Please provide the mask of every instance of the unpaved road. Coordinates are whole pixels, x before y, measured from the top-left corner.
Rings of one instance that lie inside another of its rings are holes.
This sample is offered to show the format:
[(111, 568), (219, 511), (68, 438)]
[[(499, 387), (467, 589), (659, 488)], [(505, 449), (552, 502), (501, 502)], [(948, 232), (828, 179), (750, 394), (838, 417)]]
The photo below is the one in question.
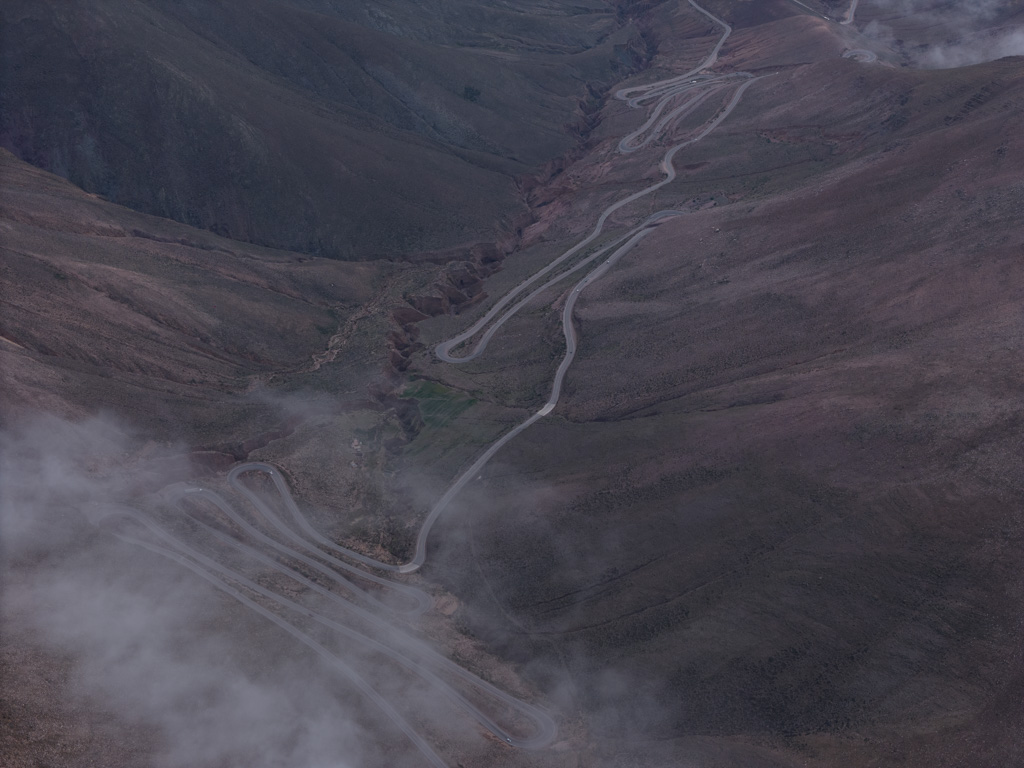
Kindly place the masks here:
[[(696, 134), (667, 148), (659, 165), (665, 178), (606, 207), (587, 236), (505, 295), (466, 331), (436, 347), (438, 358), (454, 365), (482, 355), (493, 335), (525, 305), (569, 275), (589, 269), (568, 292), (561, 314), (565, 353), (553, 377), (549, 397), (540, 409), (489, 446), (449, 487), (432, 508), (420, 528), (412, 560), (402, 565), (385, 563), (330, 541), (310, 524), (295, 501), (281, 472), (269, 464), (247, 463), (235, 467), (227, 477), (230, 485), (260, 517), (255, 525), (217, 492), (200, 487), (176, 486), (166, 490), (166, 503), (186, 516), (203, 535), (201, 547), (185, 541), (142, 513), (122, 508), (113, 513), (136, 522), (137, 535), (115, 528), (118, 536), (179, 563), (291, 635), (351, 680), (409, 739), (431, 765), (446, 766), (443, 759), (390, 702), (377, 691), (344, 657), (324, 646), (305, 629), (310, 621), (388, 658), (424, 680), (502, 741), (523, 749), (540, 749), (552, 743), (558, 730), (550, 715), (477, 677), (397, 627), (394, 620), (418, 616), (432, 606), (431, 596), (416, 587), (369, 573), (366, 568), (397, 574), (410, 574), (424, 565), (431, 529), (449, 504), (503, 446), (558, 407), (565, 378), (576, 354), (577, 334), (573, 321), (574, 308), (585, 288), (600, 279), (629, 251), (664, 221), (683, 215), (681, 211), (661, 210), (589, 253), (585, 251), (602, 235), (611, 214), (671, 183), (677, 177), (673, 162), (677, 153), (708, 136), (731, 114), (749, 87), (762, 78), (743, 73), (727, 75), (699, 74), (714, 63), (732, 28), (690, 0), (689, 4), (724, 29), (718, 41), (698, 67), (680, 76), (616, 92), (631, 108), (657, 102), (645, 124), (618, 143), (621, 153), (637, 152), (666, 137), (677, 121), (726, 88), (736, 85), (732, 98)], [(239, 557), (301, 585), (332, 605), (332, 614), (291, 599), (217, 559), (215, 546), (233, 550), (232, 564)], [(438, 673), (457, 678), (483, 697), (510, 709), (530, 726), (528, 734), (501, 724), (445, 681)], [(270, 479), (286, 514), (282, 515), (245, 480), (259, 473)], [(287, 563), (300, 563), (334, 585), (330, 590)], [(224, 523), (214, 527), (196, 511), (196, 504), (221, 516)], [(472, 349), (458, 356), (452, 351), (480, 335)], [(670, 105), (675, 98), (690, 95), (682, 104)], [(366, 583), (376, 585), (383, 593), (363, 588)]]

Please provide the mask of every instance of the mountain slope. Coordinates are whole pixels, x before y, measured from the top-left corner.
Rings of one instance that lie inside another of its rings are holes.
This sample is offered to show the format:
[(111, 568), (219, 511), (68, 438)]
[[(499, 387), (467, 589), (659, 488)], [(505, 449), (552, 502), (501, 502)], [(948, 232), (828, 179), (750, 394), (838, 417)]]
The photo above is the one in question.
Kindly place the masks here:
[[(1018, 57), (936, 72), (906, 67), (918, 22), (893, 10), (920, 5), (863, 0), (860, 12), (909, 35), (903, 43), (820, 18), (842, 4), (718, 0), (708, 5), (736, 27), (714, 69), (763, 75), (715, 132), (676, 155), (677, 179), (607, 221), (620, 234), (656, 210), (678, 210), (582, 295), (575, 312), (579, 351), (557, 408), (501, 450), (435, 527), (426, 566), (414, 578), (438, 598), (422, 626), (453, 656), (509, 690), (528, 690), (559, 717), (560, 740), (543, 752), (523, 752), (467, 728), (465, 745), (442, 744), (466, 765), (711, 765), (734, 768), (1013, 766), (1022, 752), (1020, 607), (1024, 592), (1020, 470), (1020, 315), (1024, 60)], [(564, 345), (557, 317), (573, 280), (549, 290), (500, 331), (484, 357), (458, 369), (439, 363), (430, 346), (464, 328), (512, 286), (586, 235), (604, 206), (660, 179), (665, 149), (704, 128), (729, 99), (728, 89), (671, 125), (664, 138), (625, 156), (616, 147), (646, 116), (610, 99), (588, 118), (588, 144), (523, 187), (533, 222), (519, 251), (490, 276), (466, 266), (351, 264), (256, 247), (122, 208), (4, 154), (5, 366), (16, 414), (35, 407), (76, 415), (110, 406), (156, 434), (208, 445), (227, 433), (244, 441), (237, 453), (275, 464), (321, 531), (376, 557), (400, 558), (444, 485), (493, 440), (542, 406)], [(84, 20), (55, 4), (46, 30), (68, 25), (68, 52), (95, 43), (84, 61), (110, 61), (101, 82), (124, 93), (69, 85), (69, 103), (95, 98), (104, 121), (121, 119), (111, 105), (137, 97), (125, 60), (142, 68), (141, 82), (179, 82), (154, 98), (154, 110), (186, 109), (167, 124), (203, 140), (187, 169), (173, 165), (185, 134), (137, 142), (166, 176), (212, 206), (203, 227), (245, 211), (231, 234), (261, 232), (336, 256), (323, 211), (340, 200), (337, 232), (363, 232), (381, 248), (449, 247), (485, 234), (465, 224), (505, 212), (498, 202), (512, 174), (568, 146), (555, 115), (576, 97), (571, 84), (534, 99), (551, 62), (571, 61), (602, 87), (610, 56), (628, 67), (640, 43), (618, 40), (603, 5), (506, 7), (295, 0), (252, 4), (251, 14), (213, 3), (108, 3)], [(636, 25), (659, 49), (650, 71), (623, 86), (686, 73), (710, 51), (721, 31), (686, 2), (644, 5)], [(302, 428), (260, 436), (245, 393), (271, 380), (333, 396)], [(57, 713), (44, 732), (65, 734), (64, 717), (92, 724), (97, 718), (46, 700), (62, 696), (25, 671), (44, 694), (12, 699), (2, 723), (28, 765), (39, 712)], [(257, 670), (276, 670), (292, 646), (263, 643), (255, 616), (218, 604), (211, 637), (229, 637)], [(74, 108), (40, 145), (69, 168), (98, 169)], [(211, 159), (244, 164), (260, 156), (251, 179), (282, 179), (255, 208), (232, 165), (223, 189), (189, 189)], [(372, 712), (360, 732), (383, 749), (409, 747)], [(432, 228), (436, 211), (450, 211), (449, 228), (387, 231), (385, 209)], [(97, 531), (69, 504), (66, 551)], [(338, 400), (364, 394), (371, 380), (378, 408), (351, 418)], [(143, 477), (160, 452), (136, 445), (125, 475)], [(47, 665), (21, 637), (7, 664)], [(251, 746), (248, 723), (224, 728), (240, 755)], [(96, 726), (116, 761), (136, 747)], [(40, 583), (32, 569), (64, 558), (25, 562), (21, 585)], [(122, 175), (144, 195), (157, 193), (151, 177)], [(142, 40), (135, 53), (103, 48), (112, 41)], [(194, 62), (163, 42), (185, 40)], [(215, 149), (252, 141), (252, 154)], [(60, 735), (84, 749), (96, 737)], [(116, 141), (140, 129), (133, 116)], [(275, 98), (289, 109), (262, 114)]]
[[(512, 178), (566, 151), (574, 142), (570, 126), (579, 119), (578, 102), (636, 62), (637, 31), (620, 20), (612, 3), (594, 3), (590, 8), (550, 3), (514, 11), (475, 5), (472, 12), (432, 5), (289, 2), (266, 0), (245, 4), (99, 0), (73, 4), (20, 0), (3, 8), (3, 63), (0, 72), (0, 144), (25, 160), (119, 204), (246, 241), (345, 259), (369, 259), (507, 238), (525, 214)], [(487, 27), (506, 30), (504, 35), (482, 34)]]
[[(575, 312), (580, 343), (558, 410), (499, 453), (440, 539), (434, 574), (465, 600), (469, 626), (550, 686), (568, 689), (595, 737), (593, 762), (716, 760), (722, 765), (1006, 765), (1022, 750), (1019, 716), (1006, 714), (1024, 674), (1017, 649), (1024, 584), (1021, 579), (1019, 359), (1020, 226), (1024, 59), (1012, 58), (957, 70), (913, 71), (841, 59), (845, 33), (813, 19), (788, 19), (744, 28), (731, 39), (718, 69), (789, 65), (752, 88), (721, 129), (676, 157), (679, 178), (650, 201), (615, 215), (621, 228), (660, 208), (682, 209), (583, 294)], [(501, 387), (504, 401), (534, 408), (563, 346), (555, 318), (571, 280), (504, 329), (482, 360), (455, 371), (419, 357), (420, 374), (475, 392)], [(651, 184), (669, 140), (625, 159), (613, 155), (622, 127), (639, 123), (615, 104), (603, 113), (608, 139), (536, 197), (552, 209), (549, 237), (586, 233), (600, 207), (627, 193), (630, 173)], [(699, 117), (677, 129), (683, 137), (699, 128)]]
[(37, 410), (69, 416), (108, 410), (143, 428), (195, 441), (197, 424), (205, 424), (208, 438), (218, 439), (216, 426), (226, 427), (241, 404), (227, 404), (271, 372), (307, 367), (374, 291), (381, 269), (250, 246), (112, 205), (0, 150), (4, 188), (0, 203), (3, 267), (0, 277), (5, 396), (3, 405), (8, 417)]

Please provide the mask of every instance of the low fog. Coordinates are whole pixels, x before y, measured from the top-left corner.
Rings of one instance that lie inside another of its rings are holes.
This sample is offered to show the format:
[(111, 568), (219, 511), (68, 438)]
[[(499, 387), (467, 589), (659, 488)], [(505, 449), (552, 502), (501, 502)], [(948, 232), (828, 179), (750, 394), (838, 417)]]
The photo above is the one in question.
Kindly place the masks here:
[[(972, 65), (1011, 56), (1024, 55), (1024, 29), (1017, 27), (1009, 29), (998, 27), (1000, 20), (1006, 17), (1019, 4), (1013, 0), (971, 0), (967, 2), (939, 2), (935, 0), (880, 0), (875, 4), (900, 16), (911, 17), (923, 27), (945, 31), (945, 39), (907, 52), (915, 66), (928, 69), (944, 69)], [(883, 22), (871, 21), (862, 29), (866, 35), (892, 45), (900, 36)]]
[[(388, 589), (391, 580), (347, 563), (344, 553), (306, 542), (283, 496), (276, 494), (268, 472), (257, 467), (239, 474), (234, 487), (223, 481), (208, 487), (185, 481), (190, 472), (181, 452), (146, 441), (109, 417), (73, 422), (42, 416), (11, 427), (2, 436), (3, 493), (0, 508), (4, 582), (3, 614), (5, 642), (33, 645), (72, 662), (73, 682), (61, 696), (68, 709), (108, 712), (126, 727), (144, 734), (146, 762), (160, 767), (452, 765), (451, 753), (472, 754), (521, 741), (527, 748), (551, 740), (553, 721), (453, 664), (420, 639), (419, 615), (433, 599), (413, 584)], [(486, 729), (499, 738), (481, 738)]]
[(1024, 29), (1016, 29), (1008, 31), (1000, 31), (993, 33), (982, 33), (946, 46), (932, 46), (919, 57), (918, 62), (921, 67), (932, 69), (942, 69), (966, 66), (996, 60), (1004, 57), (1024, 55)]
[(239, 638), (225, 628), (225, 620), (240, 614), (230, 603), (185, 570), (94, 527), (83, 510), (132, 503), (138, 494), (185, 475), (187, 466), (169, 456), (161, 456), (109, 419), (96, 418), (78, 424), (41, 416), (2, 435), (2, 539), (4, 543), (4, 635), (26, 637), (74, 660), (74, 685), (68, 693), (80, 707), (107, 709), (128, 723), (156, 727), (157, 742), (151, 745), (155, 766), (194, 766), (223, 764), (339, 766), (359, 764), (344, 757), (360, 754), (351, 713), (320, 683), (317, 668), (300, 664), (279, 637), (268, 634), (265, 641), (281, 645), (280, 665), (270, 670), (252, 666), (264, 654), (236, 646)]

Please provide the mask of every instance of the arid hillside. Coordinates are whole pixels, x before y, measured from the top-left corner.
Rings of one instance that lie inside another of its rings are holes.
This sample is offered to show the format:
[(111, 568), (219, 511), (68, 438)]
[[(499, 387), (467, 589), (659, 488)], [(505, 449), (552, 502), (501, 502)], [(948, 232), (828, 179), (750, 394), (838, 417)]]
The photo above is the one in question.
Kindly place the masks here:
[[(1010, 58), (958, 69), (918, 70), (840, 58), (860, 40), (807, 16), (745, 26), (732, 36), (716, 69), (777, 73), (753, 86), (722, 128), (676, 157), (677, 181), (615, 216), (621, 228), (660, 208), (684, 210), (632, 250), (614, 270), (584, 292), (575, 311), (580, 346), (557, 411), (499, 454), (454, 516), (432, 572), (465, 600), (465, 622), (545, 685), (564, 688), (592, 730), (591, 764), (890, 766), (1011, 765), (1024, 750), (1016, 701), (1024, 674), (1017, 651), (1022, 597), (1019, 365), (1020, 319), (1024, 59)], [(557, 313), (576, 280), (568, 280), (508, 323), (481, 359), (454, 370), (421, 355), (418, 371), (459, 391), (501, 393), (498, 402), (537, 408), (563, 347)], [(615, 144), (636, 118), (616, 103), (601, 114), (606, 139), (533, 196), (542, 206), (537, 237), (582, 238), (601, 209), (628, 188), (626, 178), (658, 179), (657, 163), (671, 138), (623, 158)], [(697, 114), (675, 134), (684, 137), (701, 125)], [(652, 65), (667, 73), (674, 67), (658, 56)]]
[(9, 418), (35, 410), (73, 417), (104, 410), (167, 437), (189, 440), (216, 439), (217, 427), (229, 429), (228, 400), (254, 389), (270, 374), (308, 369), (378, 289), (385, 271), (373, 264), (351, 264), (251, 246), (113, 205), (0, 150), (4, 188), (0, 209), (3, 311), (4, 409)]
[[(551, 768), (687, 765), (724, 768), (1004, 768), (1024, 756), (1022, 613), (1024, 591), (1020, 295), (1024, 284), (1024, 68), (1021, 2), (942, 3), (925, 0), (516, 3), (266, 0), (250, 4), (99, 0), (74, 5), (22, 0), (6, 6), (0, 142), (2, 289), (3, 459), (14, 482), (0, 499), (11, 518), (0, 665), (0, 750), (20, 766), (420, 766), (433, 749), (445, 765)], [(274, 536), (268, 515), (285, 514), (280, 481), (318, 532), (380, 568), (345, 571), (376, 601), (390, 580), (425, 597), (423, 615), (360, 614), (337, 635), (274, 596), (323, 611), (330, 593), (358, 594), (327, 579), (325, 550), (299, 557), (245, 531), (250, 524)], [(436, 345), (462, 332), (530, 277), (567, 253), (554, 272), (580, 270), (534, 295), (469, 362), (443, 362)], [(295, 637), (302, 632), (367, 676), (384, 705)], [(449, 695), (416, 668), (430, 657), (422, 642), (486, 684), (480, 688), (433, 660)], [(398, 661), (357, 638), (389, 616), (381, 641), (409, 632)], [(415, 561), (417, 533), (454, 480), (462, 483)], [(555, 730), (537, 737), (508, 696), (540, 709)], [(211, 587), (212, 561), (232, 571), (221, 581), (259, 597), (248, 604)], [(535, 413), (538, 419), (477, 470), (474, 460)], [(196, 548), (183, 556), (139, 519), (158, 522)], [(268, 463), (235, 484), (225, 472), (243, 461)], [(551, 384), (569, 347), (576, 354), (555, 400)], [(217, 492), (245, 511), (236, 519), (210, 500)], [(258, 541), (257, 561), (229, 542)]]

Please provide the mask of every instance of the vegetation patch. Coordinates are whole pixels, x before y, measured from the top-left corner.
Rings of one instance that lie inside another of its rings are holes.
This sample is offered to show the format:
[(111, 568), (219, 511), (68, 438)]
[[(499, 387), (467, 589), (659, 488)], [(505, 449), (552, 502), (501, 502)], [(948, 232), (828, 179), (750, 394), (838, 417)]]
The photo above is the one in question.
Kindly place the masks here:
[(422, 380), (410, 383), (399, 396), (416, 400), (425, 425), (431, 428), (443, 428), (476, 402), (476, 400), (458, 391), (434, 381)]

